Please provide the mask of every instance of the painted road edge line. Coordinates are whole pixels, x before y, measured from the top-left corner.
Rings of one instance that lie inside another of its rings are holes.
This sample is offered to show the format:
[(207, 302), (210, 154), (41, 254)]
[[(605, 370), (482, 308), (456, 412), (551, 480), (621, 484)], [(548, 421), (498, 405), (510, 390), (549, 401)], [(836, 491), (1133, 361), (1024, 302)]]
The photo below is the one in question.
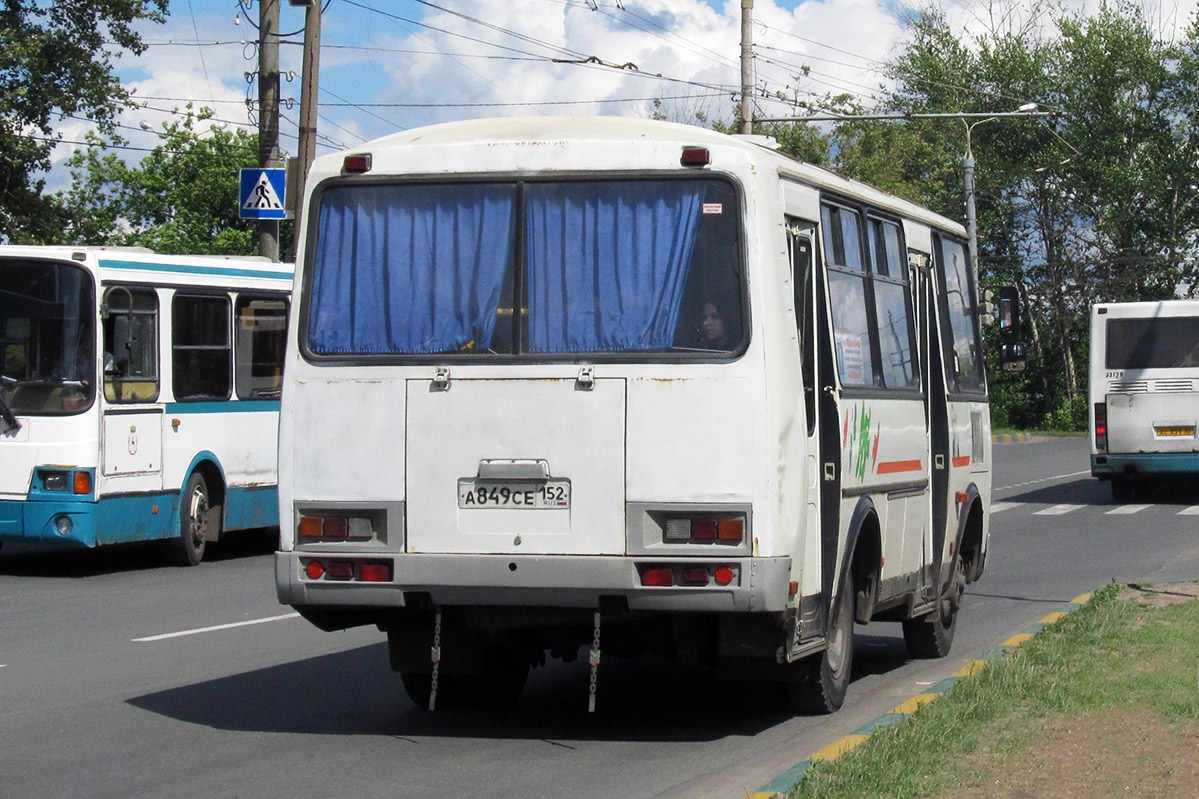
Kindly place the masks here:
[(131, 639), (131, 642), (143, 643), (160, 641), (169, 639), (206, 633), (296, 618), (301, 614), (295, 612), (274, 616), (200, 628), (157, 635)]
[(1073, 598), (1059, 611), (1048, 614), (1025, 632), (1012, 636), (986, 653), (982, 659), (972, 660), (948, 678), (944, 679), (850, 734), (844, 736), (815, 752), (806, 759), (780, 774), (764, 786), (748, 794), (748, 799), (776, 799), (784, 796), (801, 783), (812, 764), (819, 760), (834, 760), (865, 742), (877, 729), (898, 725), (921, 706), (934, 701), (963, 679), (976, 675), (986, 668), (990, 662), (996, 660), (1033, 637), (1038, 631), (1051, 624), (1055, 624), (1090, 601), (1094, 592), (1088, 592)]

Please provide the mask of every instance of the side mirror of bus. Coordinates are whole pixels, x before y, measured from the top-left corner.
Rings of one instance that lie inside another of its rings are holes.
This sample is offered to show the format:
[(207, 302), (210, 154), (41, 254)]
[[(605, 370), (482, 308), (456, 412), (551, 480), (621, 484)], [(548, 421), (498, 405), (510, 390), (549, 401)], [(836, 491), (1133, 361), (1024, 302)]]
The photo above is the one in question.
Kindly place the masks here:
[(1000, 339), (1002, 343), (1017, 343), (1019, 339), (1020, 324), (1019, 301), (1018, 290), (1013, 286), (1003, 286), (998, 289), (998, 315)]
[(1000, 347), (999, 358), (1001, 368), (1005, 371), (1023, 371), (1026, 366), (1026, 354), (1024, 346), (1020, 341), (1020, 313), (1018, 289), (1014, 286), (1003, 286), (998, 289), (998, 312)]
[(1007, 371), (1019, 372), (1024, 370), (1026, 366), (1026, 355), (1024, 345), (1018, 342), (1012, 343), (1001, 343), (1000, 347), (999, 356), (1000, 365), (1002, 370)]

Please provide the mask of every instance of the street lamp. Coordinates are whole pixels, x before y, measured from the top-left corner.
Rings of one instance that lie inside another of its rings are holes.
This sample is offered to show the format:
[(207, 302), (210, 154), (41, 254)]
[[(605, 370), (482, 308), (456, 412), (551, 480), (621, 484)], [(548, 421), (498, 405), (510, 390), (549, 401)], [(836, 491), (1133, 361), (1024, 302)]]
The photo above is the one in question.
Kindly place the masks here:
[(975, 163), (972, 147), (971, 135), (974, 128), (984, 123), (994, 121), (1000, 117), (1023, 116), (1048, 116), (1053, 112), (1039, 112), (1037, 103), (1027, 103), (1018, 107), (1015, 111), (995, 114), (968, 124), (964, 114), (962, 119), (966, 129), (966, 150), (963, 160), (963, 171), (969, 256), (976, 281), (978, 274), (978, 245), (975, 191)]

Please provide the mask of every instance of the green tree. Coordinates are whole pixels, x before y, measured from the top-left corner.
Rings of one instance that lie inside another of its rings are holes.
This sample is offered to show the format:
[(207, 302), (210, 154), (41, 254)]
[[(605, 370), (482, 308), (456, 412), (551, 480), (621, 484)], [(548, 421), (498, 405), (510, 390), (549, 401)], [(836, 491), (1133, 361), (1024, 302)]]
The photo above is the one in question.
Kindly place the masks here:
[(0, 241), (39, 242), (59, 235), (63, 219), (52, 199), (43, 195), (44, 182), (38, 175), (50, 167), (50, 152), (61, 137), (55, 125), (66, 116), (82, 115), (94, 122), (101, 131), (112, 133), (116, 113), (129, 99), (113, 71), (113, 58), (118, 51), (143, 52), (144, 45), (132, 26), (143, 20), (162, 22), (168, 0), (6, 0), (0, 7)]
[(66, 229), (66, 238), (73, 243), (149, 247), (157, 252), (241, 255), (254, 254), (256, 246), (254, 223), (238, 218), (239, 168), (256, 163), (257, 137), (239, 128), (231, 130), (208, 124), (213, 113), (206, 108), (194, 113), (189, 105), (187, 111), (163, 126), (159, 144), (136, 165), (130, 165), (95, 139), (94, 146), (78, 152), (67, 161), (72, 173), (72, 187), (60, 200), (72, 220)]
[(1029, 373), (1020, 376), (993, 372), (992, 393), (1011, 424), (1033, 426), (1045, 420), (1075, 420), (1086, 379), (1089, 308), (1094, 302), (1166, 298), (1195, 285), (1199, 168), (1196, 127), (1199, 117), (1199, 47), (1195, 24), (1180, 44), (1171, 44), (1150, 28), (1139, 5), (1117, 0), (1088, 17), (1067, 14), (1052, 6), (1033, 6), (1033, 17), (1049, 15), (1054, 35), (1040, 36), (1036, 25), (995, 29), (967, 37), (935, 11), (916, 15), (907, 22), (909, 36), (889, 70), (897, 86), (888, 111), (983, 114), (1013, 110), (1028, 101), (1058, 111), (1053, 119), (938, 120), (916, 119), (901, 123), (852, 122), (840, 125), (834, 136), (839, 170), (921, 202), (948, 216), (963, 219), (961, 158), (969, 146), (975, 156), (981, 285), (1018, 284), (1026, 299), (1026, 334), (1030, 341)]

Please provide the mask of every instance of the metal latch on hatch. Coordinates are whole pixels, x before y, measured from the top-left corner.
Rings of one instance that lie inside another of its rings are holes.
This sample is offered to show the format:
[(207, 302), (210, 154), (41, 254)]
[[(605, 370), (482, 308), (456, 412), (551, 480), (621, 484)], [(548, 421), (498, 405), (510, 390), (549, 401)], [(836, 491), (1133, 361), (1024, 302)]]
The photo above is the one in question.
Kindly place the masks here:
[(448, 367), (440, 366), (435, 368), (435, 374), (432, 383), (434, 390), (448, 390), (450, 386), (450, 372)]
[(579, 371), (576, 381), (576, 389), (587, 391), (593, 390), (595, 382), (593, 365), (581, 365)]

